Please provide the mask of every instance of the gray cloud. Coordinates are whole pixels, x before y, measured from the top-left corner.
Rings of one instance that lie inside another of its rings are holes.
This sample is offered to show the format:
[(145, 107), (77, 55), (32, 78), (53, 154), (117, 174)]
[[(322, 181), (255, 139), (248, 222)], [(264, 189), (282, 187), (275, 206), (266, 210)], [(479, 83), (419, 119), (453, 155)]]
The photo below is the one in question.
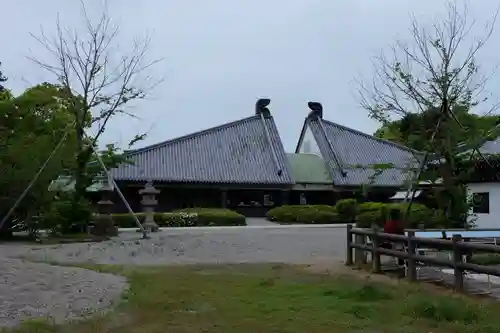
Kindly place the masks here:
[[(110, 6), (112, 16), (121, 24), (121, 44), (127, 45), (132, 35), (149, 33), (152, 38), (150, 58), (166, 58), (154, 71), (165, 81), (153, 91), (149, 99), (134, 106), (134, 112), (142, 119), (119, 118), (110, 127), (102, 143), (111, 141), (126, 144), (136, 131), (152, 130), (143, 145), (161, 141), (251, 115), (257, 97), (269, 97), (273, 100), (271, 107), (287, 150), (293, 150), (304, 118), (307, 113), (307, 101), (315, 100), (323, 103), (327, 119), (371, 134), (378, 127), (359, 106), (353, 94), (356, 90), (352, 80), (361, 73), (370, 76), (371, 69), (370, 58), (392, 42), (397, 35), (405, 39), (410, 22), (408, 13), (413, 12), (424, 21), (433, 19), (443, 11), (442, 1), (432, 0), (357, 0), (343, 1), (321, 0), (260, 0), (168, 1), (150, 0), (146, 1), (112, 0)], [(43, 52), (28, 33), (38, 33), (41, 25), (48, 34), (55, 30), (55, 22), (58, 12), (64, 23), (74, 25), (79, 21), (79, 1), (73, 0), (17, 0), (2, 5), (2, 49), (0, 57), (11, 88), (18, 93), (29, 85), (52, 78), (24, 58), (27, 54), (43, 56)], [(488, 20), (496, 5), (493, 1), (477, 0), (470, 6), (471, 17), (480, 23)], [(499, 49), (496, 33), (481, 57), (486, 68), (494, 66)], [(99, 9), (96, 2), (89, 0), (86, 5), (96, 14)]]

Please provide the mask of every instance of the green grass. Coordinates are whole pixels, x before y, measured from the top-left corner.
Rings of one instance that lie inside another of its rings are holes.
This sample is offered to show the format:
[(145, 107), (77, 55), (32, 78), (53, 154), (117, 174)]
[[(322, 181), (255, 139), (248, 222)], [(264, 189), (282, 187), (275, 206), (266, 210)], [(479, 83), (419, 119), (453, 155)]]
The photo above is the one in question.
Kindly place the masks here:
[(129, 278), (131, 289), (124, 297), (124, 302), (112, 313), (102, 317), (58, 327), (39, 320), (25, 323), (22, 327), (8, 332), (25, 333), (159, 333), (163, 332), (176, 333), (222, 332), (226, 333), (279, 332), (307, 333), (394, 332), (434, 332), (488, 333), (499, 331), (500, 319), (497, 314), (500, 306), (491, 301), (458, 296), (436, 289), (396, 282), (376, 282), (361, 278), (353, 273), (346, 276), (334, 276), (323, 274), (313, 274), (300, 267), (276, 265), (237, 265), (239, 266), (193, 267), (129, 268), (102, 266), (96, 269), (109, 272), (123, 274)]
[(471, 259), (470, 263), (487, 266), (496, 265), (500, 265), (500, 254), (486, 253), (484, 254), (474, 254)]

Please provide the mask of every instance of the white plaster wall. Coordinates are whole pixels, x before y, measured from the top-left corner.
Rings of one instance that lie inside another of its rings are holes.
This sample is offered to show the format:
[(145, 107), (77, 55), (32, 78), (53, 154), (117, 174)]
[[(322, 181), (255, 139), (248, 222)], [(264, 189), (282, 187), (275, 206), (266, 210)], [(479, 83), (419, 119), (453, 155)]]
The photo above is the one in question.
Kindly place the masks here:
[(489, 192), (489, 202), (490, 214), (475, 214), (470, 218), (475, 220), (475, 224), (477, 228), (500, 228), (500, 183), (477, 183), (472, 184), (468, 184), (467, 187), (469, 198), (474, 193)]
[(305, 131), (301, 144), (299, 148), (299, 153), (308, 153), (315, 154), (322, 157), (317, 143), (314, 137), (312, 132), (308, 126)]

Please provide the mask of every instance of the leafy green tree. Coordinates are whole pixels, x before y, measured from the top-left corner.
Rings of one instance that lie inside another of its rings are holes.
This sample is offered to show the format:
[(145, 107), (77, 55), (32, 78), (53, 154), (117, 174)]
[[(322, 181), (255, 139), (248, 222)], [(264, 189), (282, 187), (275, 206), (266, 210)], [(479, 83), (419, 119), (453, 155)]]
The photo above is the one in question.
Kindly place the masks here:
[[(420, 151), (425, 151), (428, 147), (428, 143), (432, 135), (435, 124), (427, 123), (423, 113), (418, 114), (416, 113), (409, 115), (402, 119), (390, 122), (380, 127), (374, 134), (374, 136), (404, 145), (413, 149)], [(500, 134), (496, 125), (500, 123), (500, 116), (496, 115), (485, 115), (483, 116), (466, 112), (455, 112), (455, 113), (466, 130), (459, 130), (459, 135), (456, 140), (461, 148), (470, 146), (476, 142), (480, 144), (487, 141), (496, 139)]]
[[(0, 71), (0, 93), (6, 90), (6, 89), (3, 85), (3, 83), (7, 81), (7, 79), (3, 74), (1, 70)], [(1, 63), (0, 61), (0, 65), (1, 67)]]
[[(4, 217), (35, 176), (44, 163), (65, 136), (63, 143), (55, 152), (53, 156), (31, 189), (17, 207), (11, 219), (22, 220), (29, 224), (32, 216), (42, 211), (49, 211), (54, 199), (54, 193), (48, 191), (49, 184), (61, 175), (75, 169), (76, 153), (75, 146), (76, 137), (74, 129), (74, 114), (69, 110), (66, 92), (63, 87), (47, 83), (43, 83), (26, 90), (20, 95), (15, 97), (7, 90), (3, 92), (0, 101), (0, 154), (0, 216)], [(127, 161), (114, 145), (108, 145), (105, 150), (98, 152), (107, 167), (111, 168)], [(86, 176), (83, 180), (85, 188), (91, 185), (96, 176), (102, 172), (102, 168), (95, 160), (95, 154), (89, 160)], [(10, 234), (11, 218), (8, 223), (4, 224), (0, 231), (4, 236)], [(85, 145), (93, 144), (89, 139), (85, 139)]]
[[(487, 81), (480, 73), (476, 58), (478, 54), (492, 35), (497, 15), (495, 12), (492, 24), (487, 24), (484, 38), (469, 40), (471, 33), (471, 26), (467, 20), (467, 7), (460, 11), (456, 2), (449, 2), (447, 16), (432, 25), (430, 29), (420, 26), (416, 19), (412, 19), (411, 31), (412, 42), (397, 41), (392, 49), (393, 53), (389, 57), (383, 54), (374, 60), (375, 76), (368, 87), (362, 81), (359, 89), (361, 104), (368, 112), (370, 117), (381, 122), (384, 127), (378, 134), (385, 137), (431, 153), (433, 159), (437, 161), (435, 170), (442, 181), (440, 200), (442, 207), (447, 209), (448, 217), (453, 221), (464, 221), (466, 214), (463, 175), (457, 174), (460, 152), (476, 148), (488, 130), (478, 124), (483, 121), (487, 123), (490, 118), (478, 118), (470, 112), (489, 116), (496, 110), (499, 104), (494, 102), (492, 107), (482, 111), (478, 108), (486, 106), (486, 98), (481, 95)], [(425, 175), (419, 174), (420, 179)]]
[[(23, 94), (16, 97), (7, 92), (3, 92), (3, 97), (0, 101), (0, 153), (0, 217), (4, 217), (27, 186), (64, 135), (72, 120), (72, 115), (67, 110), (60, 97), (62, 93), (60, 87), (48, 84), (42, 84), (26, 90)], [(74, 136), (68, 136), (66, 140), (50, 161), (31, 190), (17, 208), (12, 218), (29, 219), (51, 201), (52, 196), (47, 190), (49, 184), (63, 169), (71, 164), (74, 154)], [(0, 234), (8, 234), (10, 229), (10, 220), (0, 230)]]

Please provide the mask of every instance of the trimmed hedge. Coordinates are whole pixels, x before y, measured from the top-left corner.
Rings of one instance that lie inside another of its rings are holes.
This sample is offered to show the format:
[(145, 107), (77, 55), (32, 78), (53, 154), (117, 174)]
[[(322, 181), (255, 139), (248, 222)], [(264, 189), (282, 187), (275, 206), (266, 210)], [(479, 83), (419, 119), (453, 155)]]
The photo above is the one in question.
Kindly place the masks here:
[(175, 211), (173, 213), (184, 213), (195, 214), (197, 215), (196, 226), (242, 226), (246, 225), (246, 217), (234, 211), (228, 209), (210, 208), (188, 208)]
[[(402, 217), (406, 216), (408, 205), (408, 203), (390, 203), (366, 202), (368, 203), (363, 203), (358, 206), (358, 214), (356, 220), (356, 225), (359, 227), (369, 227), (373, 224), (380, 226), (383, 226), (384, 222), (388, 219), (388, 214), (391, 209), (396, 209), (400, 211)], [(437, 228), (446, 226), (446, 218), (445, 220), (441, 211), (430, 209), (424, 205), (416, 203), (412, 203), (408, 216), (408, 220), (405, 221), (405, 228), (418, 228), (422, 223), (427, 228)]]
[[(400, 203), (391, 203), (369, 202), (358, 204), (352, 199), (345, 199), (338, 202), (336, 206), (320, 205), (289, 205), (282, 206), (269, 210), (267, 214), (268, 220), (286, 223), (317, 224), (349, 223), (355, 221), (357, 226), (362, 227), (369, 227), (373, 224), (382, 226), (387, 219), (390, 209), (396, 209), (400, 210), (402, 216), (405, 216), (408, 204)], [(430, 209), (421, 204), (413, 203), (406, 224), (406, 228), (418, 228), (421, 223), (427, 228), (437, 228), (446, 226), (446, 219), (444, 219), (442, 212)]]
[(338, 213), (333, 206), (321, 205), (286, 205), (272, 209), (267, 212), (267, 217), (270, 221), (274, 221), (286, 223), (321, 224), (341, 223)]
[(358, 204), (356, 200), (354, 199), (342, 199), (337, 202), (335, 206), (336, 211), (339, 216), (340, 220), (345, 221), (354, 222), (358, 213)]
[[(196, 208), (191, 208), (172, 212), (164, 213), (157, 212), (154, 215), (155, 222), (161, 227), (185, 227), (208, 226), (233, 226), (246, 225), (246, 218), (242, 215), (230, 210), (224, 209)], [(130, 214), (112, 214), (115, 225), (121, 228), (132, 228), (137, 227), (134, 217)], [(141, 223), (144, 223), (145, 217), (145, 213), (135, 213)]]

